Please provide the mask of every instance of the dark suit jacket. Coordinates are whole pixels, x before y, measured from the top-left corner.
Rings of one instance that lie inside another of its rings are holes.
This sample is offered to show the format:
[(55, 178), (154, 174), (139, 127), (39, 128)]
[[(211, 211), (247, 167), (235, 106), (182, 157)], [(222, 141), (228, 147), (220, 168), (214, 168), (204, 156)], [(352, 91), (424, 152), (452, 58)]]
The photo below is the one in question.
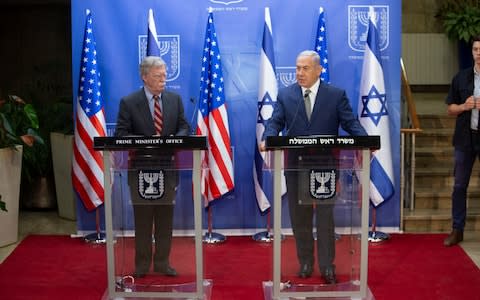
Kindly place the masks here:
[[(145, 95), (143, 88), (121, 99), (117, 121), (115, 136), (126, 136), (130, 135), (151, 136), (156, 134), (153, 118), (148, 104), (148, 100)], [(163, 118), (163, 123), (162, 136), (185, 136), (189, 135), (189, 125), (184, 116), (184, 109), (181, 97), (177, 94), (165, 91), (161, 95), (163, 106), (162, 110)]]
[[(121, 99), (118, 113), (115, 136), (152, 136), (156, 134), (153, 117), (148, 105), (148, 101), (143, 88)], [(190, 127), (184, 116), (184, 110), (182, 101), (179, 95), (165, 90), (161, 95), (163, 105), (162, 109), (163, 119), (163, 123), (162, 136), (185, 136), (189, 135)], [(172, 162), (171, 158), (173, 152), (160, 151), (155, 150), (144, 150), (130, 153), (130, 167), (135, 168), (151, 167), (155, 165), (161, 165), (167, 167)]]
[[(459, 71), (452, 80), (452, 81), (446, 101), (446, 105), (457, 104), (459, 105), (465, 103), (466, 99), (472, 95), (474, 90), (474, 74), (473, 67), (472, 67)], [(471, 149), (471, 133), (470, 129), (471, 111), (467, 111), (457, 115), (455, 129), (453, 137), (453, 147), (461, 149)]]
[(319, 88), (309, 123), (307, 117), (301, 87), (296, 83), (280, 90), (277, 97), (277, 101), (271, 119), (267, 122), (264, 137), (269, 136), (275, 136), (286, 127), (287, 131), (286, 135), (291, 136), (316, 135), (337, 135), (339, 126), (352, 135), (357, 136), (365, 136), (367, 133), (353, 114), (352, 110), (347, 97), (345, 91), (330, 85), (320, 82)]

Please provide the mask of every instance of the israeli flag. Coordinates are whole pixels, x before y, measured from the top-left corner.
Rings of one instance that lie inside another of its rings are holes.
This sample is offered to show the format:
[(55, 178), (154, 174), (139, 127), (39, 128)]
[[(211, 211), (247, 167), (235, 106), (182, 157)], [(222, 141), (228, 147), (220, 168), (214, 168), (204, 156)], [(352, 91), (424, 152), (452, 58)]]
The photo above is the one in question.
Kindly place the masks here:
[(366, 47), (365, 48), (362, 75), (360, 89), (360, 96), (358, 108), (358, 114), (361, 123), (369, 135), (376, 135), (380, 136), (381, 142), (381, 148), (373, 154), (370, 173), (370, 199), (375, 206), (390, 198), (394, 193), (394, 183), (392, 157), (389, 126), (389, 117), (387, 103), (387, 95), (385, 90), (384, 75), (381, 63), (381, 54), (379, 48), (379, 38), (377, 29), (375, 25), (377, 16), (371, 7), (369, 11), (369, 21)]
[[(275, 69), (274, 52), (273, 47), (272, 28), (269, 8), (265, 7), (265, 19), (262, 46), (260, 54), (260, 62), (259, 67), (260, 71), (259, 78), (258, 108), (256, 130), (256, 146), (254, 152), (255, 159), (254, 160), (253, 174), (256, 197), (259, 208), (263, 213), (270, 208), (270, 200), (273, 196), (271, 192), (264, 188), (268, 188), (273, 186), (273, 174), (266, 170), (264, 172), (264, 166), (267, 170), (271, 166), (267, 156), (269, 152), (260, 152), (260, 146), (262, 142), (262, 137), (265, 130), (265, 122), (272, 117), (274, 104), (276, 101), (278, 90)], [(284, 176), (282, 176), (282, 195), (286, 192), (286, 185)]]
[(156, 56), (160, 57), (160, 46), (157, 33), (152, 9), (149, 9), (148, 24), (147, 45), (147, 51), (146, 55), (149, 56)]

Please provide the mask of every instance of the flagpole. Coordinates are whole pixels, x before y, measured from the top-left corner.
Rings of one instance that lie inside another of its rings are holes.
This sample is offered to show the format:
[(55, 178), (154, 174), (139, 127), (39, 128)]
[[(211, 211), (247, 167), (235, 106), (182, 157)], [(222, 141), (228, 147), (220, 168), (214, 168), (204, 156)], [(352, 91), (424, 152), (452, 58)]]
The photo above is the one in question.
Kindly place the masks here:
[[(225, 103), (225, 91), (223, 83), (223, 75), (222, 71), (220, 50), (214, 25), (213, 16), (213, 10), (210, 6), (206, 25), (205, 39), (202, 56), (202, 69), (200, 83), (200, 92), (198, 104), (197, 126), (196, 135), (206, 136), (215, 143), (209, 143), (208, 151), (202, 156), (202, 160), (207, 167), (202, 177), (202, 185), (205, 190), (202, 192), (208, 202), (220, 197), (232, 191), (234, 187), (233, 158), (229, 128), (227, 111)], [(204, 243), (221, 243), (225, 241), (226, 237), (212, 231), (212, 224), (213, 218), (211, 205), (209, 203), (208, 208), (208, 230), (203, 239)], [(212, 170), (220, 170), (219, 172)]]
[(273, 235), (271, 232), (270, 220), (271, 218), (270, 210), (266, 213), (267, 219), (266, 230), (254, 234), (252, 237), (256, 242), (262, 242), (269, 243), (273, 241)]
[(380, 243), (386, 241), (390, 239), (390, 235), (386, 233), (379, 231), (376, 230), (376, 219), (377, 221), (376, 214), (376, 207), (370, 203), (370, 204), (372, 208), (372, 228), (370, 232), (369, 230), (368, 237), (368, 241), (372, 243)]
[[(98, 208), (104, 201), (104, 171), (103, 158), (101, 153), (97, 151), (92, 151), (92, 143), (94, 136), (106, 136), (106, 127), (103, 104), (102, 94), (100, 90), (100, 74), (97, 63), (97, 53), (95, 47), (95, 40), (93, 32), (93, 23), (91, 11), (87, 9), (84, 35), (80, 67), (79, 86), (75, 115), (75, 136), (73, 146), (72, 169), (72, 179), (73, 187), (80, 199), (88, 210), (95, 210), (96, 229), (95, 233), (89, 234), (84, 237), (85, 242), (100, 243), (106, 243), (105, 234), (100, 231), (100, 216)], [(92, 129), (83, 131), (87, 134), (80, 134), (79, 127)]]
[(389, 239), (389, 235), (377, 230), (376, 207), (381, 203), (392, 198), (395, 193), (392, 156), (390, 138), (388, 104), (387, 99), (391, 98), (387, 93), (384, 78), (377, 26), (378, 21), (381, 20), (378, 15), (373, 6), (369, 6), (367, 37), (365, 46), (361, 80), (358, 110), (358, 114), (360, 122), (365, 129), (368, 135), (379, 135), (381, 138), (381, 148), (375, 152), (371, 160), (370, 169), (370, 205), (372, 205), (372, 229), (368, 235), (369, 242), (378, 243)]
[(226, 241), (226, 237), (224, 235), (212, 231), (212, 218), (213, 220), (211, 205), (209, 205), (207, 209), (208, 211), (208, 227), (207, 232), (203, 238), (203, 242), (205, 243), (212, 244), (222, 243)]
[(89, 234), (84, 237), (85, 242), (97, 244), (105, 244), (106, 242), (106, 237), (105, 233), (101, 232), (100, 229), (100, 215), (98, 207), (95, 209), (96, 217), (96, 232)]
[[(254, 234), (252, 237), (256, 242), (261, 242), (268, 243), (273, 242), (274, 238), (274, 236), (272, 232), (271, 231), (271, 214), (270, 210), (266, 213), (267, 219), (266, 230)], [(282, 234), (281, 233), (280, 238), (282, 241), (286, 237)]]

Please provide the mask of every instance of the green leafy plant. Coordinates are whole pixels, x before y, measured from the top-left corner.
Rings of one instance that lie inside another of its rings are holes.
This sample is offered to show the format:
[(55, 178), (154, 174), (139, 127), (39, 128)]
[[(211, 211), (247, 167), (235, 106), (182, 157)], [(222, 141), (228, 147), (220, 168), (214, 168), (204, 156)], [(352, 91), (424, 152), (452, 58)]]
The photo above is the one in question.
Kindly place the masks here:
[(73, 134), (73, 121), (72, 117), (73, 113), (71, 102), (63, 101), (61, 99), (55, 102), (45, 103), (38, 102), (33, 104), (37, 112), (40, 127), (38, 131), (39, 136), (43, 139), (44, 143), (38, 143), (28, 148), (24, 149), (22, 173), (23, 179), (28, 182), (32, 182), (35, 178), (47, 176), (52, 174), (53, 168), (50, 134), (52, 132), (57, 132), (65, 134)]
[(38, 118), (35, 110), (32, 105), (27, 103), (19, 97), (14, 95), (9, 95), (6, 97), (0, 97), (0, 148), (13, 147), (16, 145), (20, 145), (24, 144), (32, 147), (35, 142), (43, 143), (43, 139), (38, 135), (36, 131), (39, 127)]
[(443, 27), (448, 38), (452, 40), (456, 40), (470, 43), (473, 36), (480, 34), (480, 0), (442, 0), (436, 15), (442, 22)]
[[(37, 132), (39, 125), (37, 114), (33, 106), (27, 103), (19, 97), (14, 95), (9, 95), (6, 97), (0, 97), (0, 148), (14, 147), (17, 145), (28, 145), (25, 149), (30, 148), (37, 144), (42, 145), (44, 142)], [(0, 210), (7, 211), (5, 202), (0, 200)], [(25, 151), (23, 157), (25, 159)]]

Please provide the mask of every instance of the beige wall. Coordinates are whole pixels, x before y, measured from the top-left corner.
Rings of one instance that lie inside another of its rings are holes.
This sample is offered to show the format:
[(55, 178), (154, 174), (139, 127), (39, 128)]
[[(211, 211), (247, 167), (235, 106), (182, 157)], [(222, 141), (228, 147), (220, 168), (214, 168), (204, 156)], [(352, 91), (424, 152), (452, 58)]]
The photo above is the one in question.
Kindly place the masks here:
[(402, 33), (443, 33), (441, 22), (435, 18), (435, 14), (441, 1), (437, 0), (402, 0)]

